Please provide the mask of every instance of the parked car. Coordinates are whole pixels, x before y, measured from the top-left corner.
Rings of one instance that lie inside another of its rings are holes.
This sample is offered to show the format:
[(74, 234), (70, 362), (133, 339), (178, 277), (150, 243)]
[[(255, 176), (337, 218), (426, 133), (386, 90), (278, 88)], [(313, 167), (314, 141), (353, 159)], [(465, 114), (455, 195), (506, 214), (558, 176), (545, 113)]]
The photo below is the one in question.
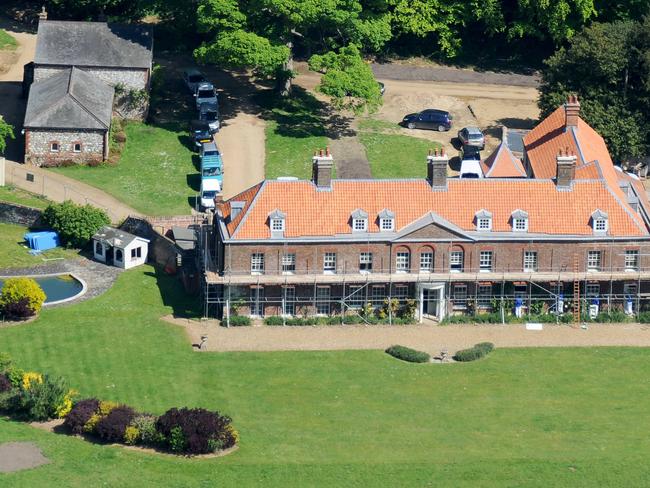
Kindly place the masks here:
[(190, 128), (190, 135), (194, 144), (195, 148), (200, 148), (203, 143), (213, 142), (213, 137), (208, 123), (204, 121), (198, 120), (192, 120)]
[(482, 168), (480, 163), (481, 159), (480, 149), (478, 147), (469, 145), (461, 147), (460, 152), (461, 165), (460, 168), (460, 178), (480, 178), (484, 177)]
[(199, 120), (203, 121), (208, 123), (212, 132), (217, 132), (220, 127), (218, 105), (217, 103), (202, 103), (199, 108)]
[(201, 179), (208, 179), (210, 178), (217, 179), (222, 185), (223, 181), (223, 165), (222, 156), (215, 142), (203, 143), (199, 152), (201, 163)]
[(467, 127), (462, 129), (458, 133), (458, 138), (463, 146), (474, 146), (479, 148), (482, 150), (485, 146), (485, 139), (484, 135), (478, 127)]
[(450, 113), (446, 111), (434, 109), (428, 109), (420, 112), (406, 115), (403, 119), (402, 124), (410, 129), (429, 129), (441, 131), (446, 131), (450, 129), (452, 125), (452, 117)]
[(200, 204), (201, 210), (204, 210), (214, 208), (215, 206), (214, 198), (221, 192), (221, 186), (220, 182), (216, 179), (201, 179), (200, 196)]
[(218, 103), (216, 90), (212, 84), (208, 82), (204, 82), (197, 85), (195, 94), (194, 94), (197, 110), (204, 103), (211, 103), (216, 104)]
[(183, 71), (183, 80), (188, 88), (192, 94), (196, 93), (196, 89), (198, 85), (207, 81), (204, 75), (198, 70), (194, 68), (189, 68)]

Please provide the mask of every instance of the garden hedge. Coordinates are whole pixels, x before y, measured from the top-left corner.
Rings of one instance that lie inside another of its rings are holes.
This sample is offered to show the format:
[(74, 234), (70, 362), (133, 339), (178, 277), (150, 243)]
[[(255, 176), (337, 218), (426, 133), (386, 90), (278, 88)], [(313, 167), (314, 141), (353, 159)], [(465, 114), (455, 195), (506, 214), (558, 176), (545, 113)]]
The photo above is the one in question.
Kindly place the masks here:
[(420, 363), (430, 362), (430, 356), (428, 353), (416, 350), (405, 346), (397, 345), (393, 345), (385, 350), (385, 352), (394, 357), (401, 360), (409, 362)]
[(460, 350), (453, 356), (456, 361), (465, 362), (473, 361), (483, 357), (490, 353), (494, 348), (494, 344), (487, 342), (483, 342), (475, 345), (471, 348)]

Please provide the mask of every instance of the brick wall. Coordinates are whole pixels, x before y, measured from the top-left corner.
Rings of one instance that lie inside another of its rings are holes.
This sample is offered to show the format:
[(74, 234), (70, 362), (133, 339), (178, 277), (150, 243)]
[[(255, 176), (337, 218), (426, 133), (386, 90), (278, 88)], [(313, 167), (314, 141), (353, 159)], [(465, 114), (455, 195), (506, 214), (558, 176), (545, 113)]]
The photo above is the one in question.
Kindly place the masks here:
[[(25, 162), (39, 166), (57, 166), (67, 162), (73, 162), (79, 164), (97, 163), (103, 160), (105, 131), (81, 130), (75, 131), (28, 129), (25, 132)], [(51, 145), (54, 141), (59, 144), (59, 152), (51, 152)], [(74, 152), (74, 143), (81, 143), (81, 152)]]
[(149, 247), (149, 260), (166, 267), (172, 272), (176, 272), (176, 257), (179, 251), (173, 241), (156, 231), (148, 221), (142, 218), (129, 216), (121, 225), (121, 229), (133, 234), (144, 238), (150, 240)]
[(585, 271), (588, 251), (601, 251), (601, 270), (623, 270), (625, 262), (624, 251), (638, 249), (640, 253), (640, 268), (650, 268), (650, 243), (630, 242), (595, 242), (591, 243), (573, 242), (551, 242), (527, 243), (503, 242), (467, 243), (433, 242), (429, 243), (371, 244), (346, 243), (289, 245), (277, 244), (226, 244), (223, 254), (223, 268), (225, 273), (250, 274), (251, 253), (264, 253), (265, 274), (277, 274), (281, 272), (281, 256), (285, 253), (296, 254), (296, 274), (323, 273), (323, 256), (328, 252), (336, 252), (337, 273), (355, 273), (359, 271), (359, 256), (361, 252), (371, 252), (373, 256), (373, 272), (395, 272), (396, 253), (408, 251), (410, 255), (410, 272), (419, 272), (420, 252), (434, 252), (434, 272), (444, 273), (449, 271), (449, 253), (452, 249), (464, 251), (464, 271), (478, 271), (480, 251), (493, 251), (493, 271), (498, 272), (522, 272), (524, 251), (537, 251), (538, 270), (550, 272), (574, 271), (574, 255), (578, 257), (579, 271)]

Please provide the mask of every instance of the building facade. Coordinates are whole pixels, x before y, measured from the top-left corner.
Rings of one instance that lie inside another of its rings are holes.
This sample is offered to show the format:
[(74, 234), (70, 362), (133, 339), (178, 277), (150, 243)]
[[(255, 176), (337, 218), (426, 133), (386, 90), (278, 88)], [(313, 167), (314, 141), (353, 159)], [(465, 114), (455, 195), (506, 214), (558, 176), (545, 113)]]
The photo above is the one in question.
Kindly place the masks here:
[(637, 311), (650, 287), (645, 280), (650, 277), (648, 215), (650, 205), (639, 180), (614, 168), (602, 138), (579, 118), (579, 103), (573, 98), (546, 119), (526, 137), (524, 163), (517, 163), (503, 143), (487, 161), (490, 173), (500, 176), (471, 179), (448, 178), (448, 157), (442, 153), (430, 154), (423, 166), (423, 179), (385, 180), (332, 180), (333, 157), (327, 152), (314, 155), (312, 180), (267, 180), (217, 206), (212, 233), (214, 243), (205, 254), (206, 306), (225, 316), (234, 311), (256, 317), (349, 314), (367, 307), (376, 308), (390, 300), (415, 303), (418, 318), (441, 319), (452, 313), (490, 311), (519, 301), (528, 313), (538, 308), (568, 312), (586, 302), (597, 301), (602, 307), (621, 308), (634, 297), (632, 307)]

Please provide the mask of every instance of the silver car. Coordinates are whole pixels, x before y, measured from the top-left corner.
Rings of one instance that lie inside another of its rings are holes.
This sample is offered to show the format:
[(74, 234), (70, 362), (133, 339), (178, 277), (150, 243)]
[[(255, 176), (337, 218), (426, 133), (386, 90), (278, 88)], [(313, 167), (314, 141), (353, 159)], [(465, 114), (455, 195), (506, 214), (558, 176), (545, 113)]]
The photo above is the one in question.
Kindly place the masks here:
[(461, 129), (458, 133), (458, 138), (463, 146), (472, 146), (477, 147), (480, 149), (484, 149), (485, 145), (485, 139), (484, 135), (478, 127), (468, 127)]
[(211, 104), (216, 104), (218, 103), (216, 90), (212, 84), (208, 82), (205, 82), (198, 85), (194, 95), (197, 109), (200, 109), (201, 105), (206, 103)]

